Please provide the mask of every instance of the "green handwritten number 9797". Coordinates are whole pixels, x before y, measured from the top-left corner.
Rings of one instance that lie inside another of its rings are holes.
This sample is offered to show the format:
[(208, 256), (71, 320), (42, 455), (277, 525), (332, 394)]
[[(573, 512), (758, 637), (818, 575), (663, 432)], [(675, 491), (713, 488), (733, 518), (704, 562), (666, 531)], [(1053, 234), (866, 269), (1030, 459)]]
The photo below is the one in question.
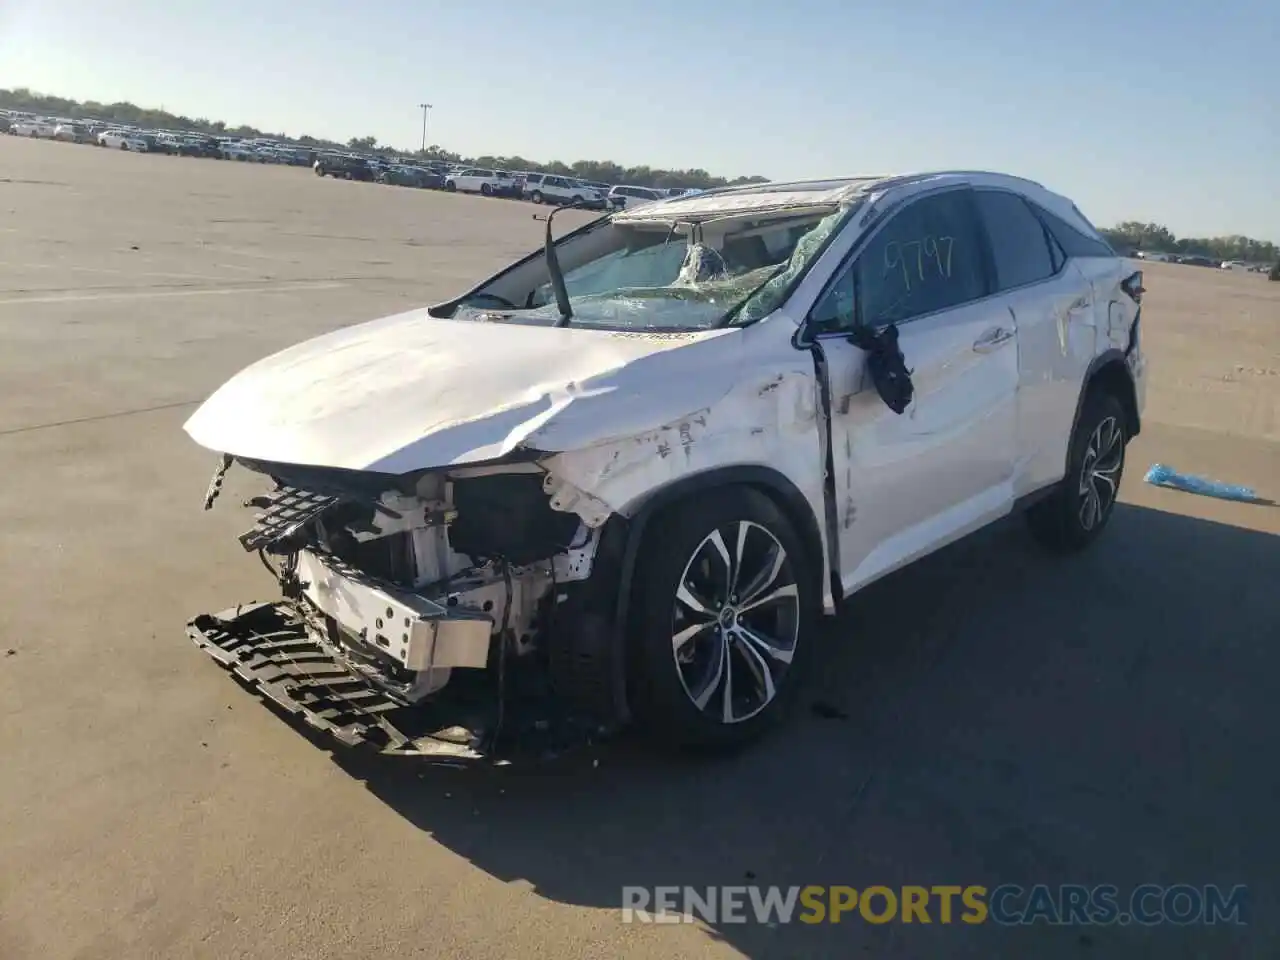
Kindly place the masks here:
[(891, 241), (886, 245), (884, 253), (884, 276), (896, 270), (900, 271), (906, 288), (911, 290), (913, 277), (923, 283), (936, 268), (939, 278), (950, 279), (952, 272), (952, 254), (955, 238), (947, 236), (937, 237), (928, 235), (918, 240), (906, 241)]

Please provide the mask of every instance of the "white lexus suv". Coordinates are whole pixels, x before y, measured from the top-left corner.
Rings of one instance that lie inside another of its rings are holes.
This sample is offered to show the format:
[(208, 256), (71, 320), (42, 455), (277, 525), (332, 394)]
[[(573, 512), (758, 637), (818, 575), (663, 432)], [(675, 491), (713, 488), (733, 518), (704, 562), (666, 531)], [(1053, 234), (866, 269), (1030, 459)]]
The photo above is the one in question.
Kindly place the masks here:
[(242, 546), (260, 554), (280, 584), (280, 598), (195, 617), (187, 631), (202, 648), (276, 702), (347, 743), (372, 743), (386, 752), (494, 757), (536, 729), (637, 725), (664, 742), (691, 747), (750, 740), (786, 713), (825, 637), (818, 622), (866, 584), (1014, 511), (1024, 510), (1033, 535), (1056, 551), (1082, 549), (1102, 533), (1115, 507), (1128, 441), (1139, 432), (1147, 378), (1139, 331), (1142, 273), (1117, 256), (1071, 201), (1027, 180), (986, 172), (943, 173), (730, 187), (609, 214), (556, 239), (548, 218), (545, 246), (451, 301), (333, 332), (254, 363), (220, 388), (185, 424), (194, 441), (223, 455), (205, 502), (211, 507), (233, 462), (257, 473), (267, 488)]

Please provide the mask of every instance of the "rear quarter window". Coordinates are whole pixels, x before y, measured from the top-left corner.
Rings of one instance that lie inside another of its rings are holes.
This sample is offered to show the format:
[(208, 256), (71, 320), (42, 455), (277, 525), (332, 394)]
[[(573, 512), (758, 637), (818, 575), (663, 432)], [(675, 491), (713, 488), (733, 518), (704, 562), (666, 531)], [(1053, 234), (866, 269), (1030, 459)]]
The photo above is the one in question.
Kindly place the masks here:
[(1041, 207), (1032, 204), (1033, 208), (1053, 237), (1068, 257), (1101, 257), (1112, 258), (1116, 256), (1115, 252), (1105, 241), (1087, 236), (1060, 218)]
[(974, 196), (989, 237), (999, 290), (1010, 289), (1048, 279), (1055, 275), (1060, 265), (1053, 255), (1047, 229), (1020, 196), (1005, 191), (977, 190)]

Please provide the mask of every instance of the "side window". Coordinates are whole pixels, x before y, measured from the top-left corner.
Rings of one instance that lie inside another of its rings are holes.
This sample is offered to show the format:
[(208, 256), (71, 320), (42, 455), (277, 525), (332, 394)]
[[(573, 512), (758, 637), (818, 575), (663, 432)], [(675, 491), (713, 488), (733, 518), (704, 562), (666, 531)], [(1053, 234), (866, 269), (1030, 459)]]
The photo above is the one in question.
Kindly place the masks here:
[(1114, 257), (1115, 253), (1105, 242), (1089, 237), (1082, 233), (1062, 219), (1042, 208), (1037, 207), (1036, 212), (1068, 257)]
[(979, 190), (975, 195), (978, 208), (986, 225), (991, 244), (998, 288), (1002, 290), (1029, 284), (1052, 277), (1056, 271), (1045, 228), (1022, 199), (1015, 194), (1001, 191)]
[(908, 321), (920, 316), (977, 299), (987, 294), (983, 243), (968, 190), (954, 190), (916, 200), (898, 212), (876, 233), (854, 262), (818, 302), (810, 319), (816, 333), (850, 329), (855, 322), (872, 327)]

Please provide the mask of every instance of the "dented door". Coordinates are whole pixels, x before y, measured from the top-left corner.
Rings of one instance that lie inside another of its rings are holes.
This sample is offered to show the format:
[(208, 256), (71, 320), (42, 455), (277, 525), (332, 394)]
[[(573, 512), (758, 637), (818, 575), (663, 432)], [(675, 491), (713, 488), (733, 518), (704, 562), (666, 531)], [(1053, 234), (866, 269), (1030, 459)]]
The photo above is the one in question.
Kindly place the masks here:
[(848, 592), (989, 521), (1010, 509), (1015, 447), (1018, 372), (1016, 334), (1009, 311), (994, 297), (900, 327), (900, 345), (914, 385), (914, 399), (902, 414), (895, 414), (881, 399), (865, 370), (865, 354), (845, 340), (824, 340), (833, 388), (832, 435), (841, 573)]
[[(994, 291), (986, 243), (967, 187), (926, 193), (903, 207), (875, 230), (850, 264), (833, 279), (807, 321), (825, 355), (831, 401), (832, 480), (841, 577), (847, 592), (1009, 511), (1015, 461), (1018, 348), (1016, 318)], [(865, 353), (847, 337), (852, 330), (878, 331), (895, 325), (914, 388), (914, 399), (900, 415), (887, 406), (867, 373)]]

